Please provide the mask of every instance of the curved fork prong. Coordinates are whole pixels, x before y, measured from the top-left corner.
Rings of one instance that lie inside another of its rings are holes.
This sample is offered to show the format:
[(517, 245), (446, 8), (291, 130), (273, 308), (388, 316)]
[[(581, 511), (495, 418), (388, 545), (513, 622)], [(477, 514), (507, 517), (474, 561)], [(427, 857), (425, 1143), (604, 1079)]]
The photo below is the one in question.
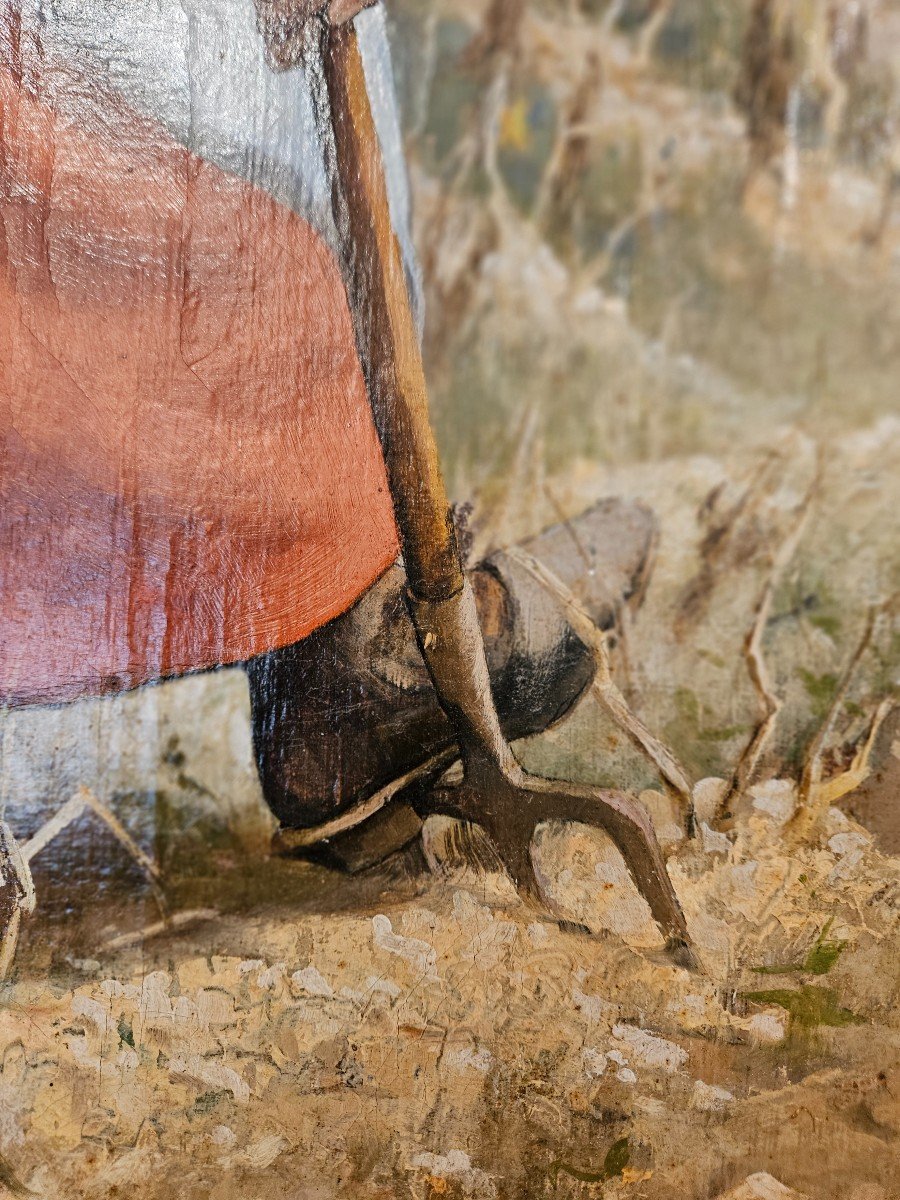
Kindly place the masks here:
[(472, 764), (463, 781), (458, 786), (438, 789), (427, 797), (427, 809), (479, 824), (490, 837), (515, 884), (526, 897), (548, 905), (531, 858), (531, 844), (536, 825), (555, 820), (580, 823), (604, 829), (616, 843), (640, 892), (644, 897), (672, 952), (681, 965), (691, 965), (690, 941), (683, 913), (673, 888), (650, 819), (642, 805), (624, 793), (540, 778), (518, 770), (512, 779), (489, 763)]
[(528, 776), (529, 789), (538, 797), (543, 820), (573, 821), (603, 829), (612, 838), (622, 855), (637, 888), (647, 902), (656, 922), (668, 940), (679, 945), (690, 945), (685, 918), (666, 869), (665, 862), (650, 819), (640, 802), (621, 792), (536, 778)]

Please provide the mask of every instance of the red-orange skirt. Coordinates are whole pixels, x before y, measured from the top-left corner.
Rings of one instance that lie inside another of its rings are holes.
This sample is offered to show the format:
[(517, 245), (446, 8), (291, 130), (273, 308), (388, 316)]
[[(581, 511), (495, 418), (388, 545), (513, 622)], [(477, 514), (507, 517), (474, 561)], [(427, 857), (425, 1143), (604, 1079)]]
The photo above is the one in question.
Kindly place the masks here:
[(0, 70), (0, 703), (55, 701), (137, 686), (149, 680), (237, 661), (297, 640), (350, 605), (397, 555), (397, 539), (382, 460), (366, 397), (341, 278), (332, 254), (311, 226), (269, 196), (181, 148), (160, 126), (116, 103), (88, 131), (28, 93), (8, 68)]

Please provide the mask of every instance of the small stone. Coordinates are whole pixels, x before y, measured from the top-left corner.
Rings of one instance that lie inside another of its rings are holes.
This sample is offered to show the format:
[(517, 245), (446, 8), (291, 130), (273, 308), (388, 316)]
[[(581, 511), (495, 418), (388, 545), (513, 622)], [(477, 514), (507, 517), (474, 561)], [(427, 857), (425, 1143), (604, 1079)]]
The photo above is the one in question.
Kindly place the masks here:
[(533, 946), (538, 947), (545, 946), (549, 940), (550, 935), (549, 931), (545, 923), (536, 921), (529, 924), (526, 931), (530, 942)]
[(688, 1059), (687, 1051), (675, 1043), (648, 1033), (632, 1026), (620, 1023), (615, 1025), (612, 1030), (613, 1036), (628, 1048), (630, 1056), (646, 1067), (671, 1073), (683, 1065)]
[(97, 959), (91, 958), (67, 958), (66, 961), (77, 971), (87, 974), (91, 974), (100, 970), (101, 964)]
[(239, 1164), (258, 1171), (267, 1169), (284, 1151), (288, 1145), (287, 1139), (277, 1134), (270, 1134), (249, 1146), (238, 1158)]
[(275, 989), (284, 978), (285, 970), (285, 963), (277, 963), (272, 966), (263, 970), (257, 975), (256, 982), (259, 987), (263, 989)]
[(734, 1100), (733, 1094), (726, 1089), (697, 1080), (694, 1085), (691, 1100), (691, 1107), (706, 1112), (722, 1112), (728, 1104)]
[(429, 982), (438, 982), (436, 967), (436, 953), (433, 946), (422, 939), (408, 937), (396, 934), (393, 930), (391, 920), (384, 914), (378, 914), (372, 918), (372, 938), (375, 947), (406, 960)]
[(719, 1196), (716, 1200), (809, 1200), (806, 1196), (786, 1186), (766, 1172), (759, 1172), (747, 1177), (742, 1183), (735, 1188)]
[[(426, 1152), (417, 1153), (412, 1159), (410, 1165), (415, 1169), (425, 1170), (433, 1177), (440, 1180), (453, 1180), (459, 1183), (467, 1196), (493, 1200), (496, 1194), (496, 1188), (494, 1182), (486, 1172), (474, 1166), (468, 1153), (456, 1148), (448, 1150), (445, 1154)], [(433, 1193), (440, 1190), (432, 1186)]]
[(296, 971), (291, 976), (292, 989), (295, 993), (304, 993), (308, 995), (330, 998), (334, 994), (331, 986), (312, 963), (306, 967)]
[(846, 832), (833, 835), (827, 843), (829, 850), (836, 855), (841, 856), (866, 848), (872, 840), (859, 832)]
[(705, 822), (700, 822), (700, 829), (703, 849), (706, 854), (723, 854), (727, 855), (731, 852), (732, 844), (727, 835), (714, 830)]
[(785, 1027), (781, 1017), (773, 1012), (756, 1013), (742, 1025), (757, 1041), (767, 1043), (776, 1043), (782, 1041), (785, 1035)]
[(597, 1078), (605, 1073), (608, 1063), (607, 1055), (602, 1052), (590, 1047), (584, 1047), (581, 1056), (584, 1070), (587, 1075), (592, 1078)]
[(583, 970), (575, 971), (575, 981), (572, 986), (572, 999), (577, 1009), (592, 1023), (608, 1020), (617, 1014), (617, 1009), (614, 1004), (599, 996), (583, 992), (579, 986), (587, 976)]
[(487, 1073), (493, 1065), (494, 1060), (492, 1055), (486, 1047), (465, 1047), (460, 1049), (450, 1050), (445, 1053), (444, 1060), (449, 1067), (458, 1071), (463, 1071), (467, 1069), (471, 1069), (481, 1073)]
[(786, 822), (793, 813), (796, 806), (797, 792), (795, 783), (791, 780), (779, 779), (771, 779), (755, 785), (748, 790), (755, 810), (780, 823)]

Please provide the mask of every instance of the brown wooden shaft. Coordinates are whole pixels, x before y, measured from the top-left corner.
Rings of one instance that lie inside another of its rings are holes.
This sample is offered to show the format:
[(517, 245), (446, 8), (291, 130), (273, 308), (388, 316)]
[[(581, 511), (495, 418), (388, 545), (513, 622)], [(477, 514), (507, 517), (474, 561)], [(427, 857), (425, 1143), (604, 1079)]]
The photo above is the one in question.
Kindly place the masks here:
[(400, 249), (391, 218), (380, 148), (369, 102), (361, 56), (353, 23), (328, 28), (324, 65), (335, 140), (338, 191), (334, 199), (336, 221), (341, 239), (345, 272), (359, 355), (385, 460), (410, 589), (420, 599), (436, 602), (460, 592), (463, 576), (456, 536), (429, 416), (427, 385)]

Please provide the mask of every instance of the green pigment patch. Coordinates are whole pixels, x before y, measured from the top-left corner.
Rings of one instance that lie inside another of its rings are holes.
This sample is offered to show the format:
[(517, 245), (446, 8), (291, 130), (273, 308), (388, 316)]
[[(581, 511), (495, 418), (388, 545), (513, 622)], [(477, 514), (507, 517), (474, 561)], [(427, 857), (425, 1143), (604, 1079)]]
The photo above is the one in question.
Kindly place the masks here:
[(234, 1097), (231, 1089), (219, 1089), (209, 1091), (201, 1094), (194, 1102), (192, 1109), (193, 1113), (199, 1115), (207, 1115), (215, 1109), (220, 1101), (227, 1098), (233, 1100)]
[(826, 633), (833, 640), (837, 638), (841, 630), (841, 622), (838, 617), (825, 614), (812, 615), (808, 619), (810, 624)]
[(828, 673), (817, 675), (805, 669), (801, 668), (799, 673), (805, 689), (810, 699), (813, 710), (817, 718), (825, 718), (838, 684), (837, 678), (834, 674)]
[(724, 770), (721, 746), (748, 731), (747, 725), (720, 726), (716, 725), (717, 714), (711, 706), (701, 703), (694, 692), (682, 686), (675, 690), (673, 698), (677, 716), (666, 724), (665, 731), (667, 739), (695, 770), (707, 775), (721, 775)]
[(803, 965), (803, 971), (818, 976), (828, 973), (837, 961), (847, 944), (847, 940), (828, 940), (827, 936), (833, 923), (833, 916), (826, 923), (818, 937), (808, 953)]
[(781, 1007), (789, 1013), (791, 1029), (807, 1031), (820, 1027), (842, 1027), (864, 1023), (864, 1019), (838, 1003), (837, 994), (834, 990), (816, 985), (805, 985), (798, 989), (773, 989), (744, 993), (744, 999), (756, 1003)]
[(615, 1141), (607, 1152), (602, 1168), (598, 1171), (593, 1171), (576, 1167), (561, 1160), (556, 1160), (551, 1164), (550, 1173), (552, 1182), (555, 1186), (560, 1174), (564, 1174), (579, 1182), (586, 1183), (601, 1183), (621, 1176), (630, 1161), (630, 1151), (629, 1140), (627, 1136)]
[(123, 1013), (120, 1017), (117, 1024), (117, 1030), (120, 1040), (120, 1044), (125, 1044), (133, 1049), (135, 1044), (132, 1026)]
[[(833, 916), (826, 923), (808, 952), (802, 963), (788, 964), (778, 964), (753, 968), (756, 974), (782, 975), (802, 973), (820, 976), (827, 974), (835, 964), (847, 945), (846, 940), (829, 940), (827, 936), (833, 924)], [(805, 882), (804, 876), (800, 876), (801, 882)]]

